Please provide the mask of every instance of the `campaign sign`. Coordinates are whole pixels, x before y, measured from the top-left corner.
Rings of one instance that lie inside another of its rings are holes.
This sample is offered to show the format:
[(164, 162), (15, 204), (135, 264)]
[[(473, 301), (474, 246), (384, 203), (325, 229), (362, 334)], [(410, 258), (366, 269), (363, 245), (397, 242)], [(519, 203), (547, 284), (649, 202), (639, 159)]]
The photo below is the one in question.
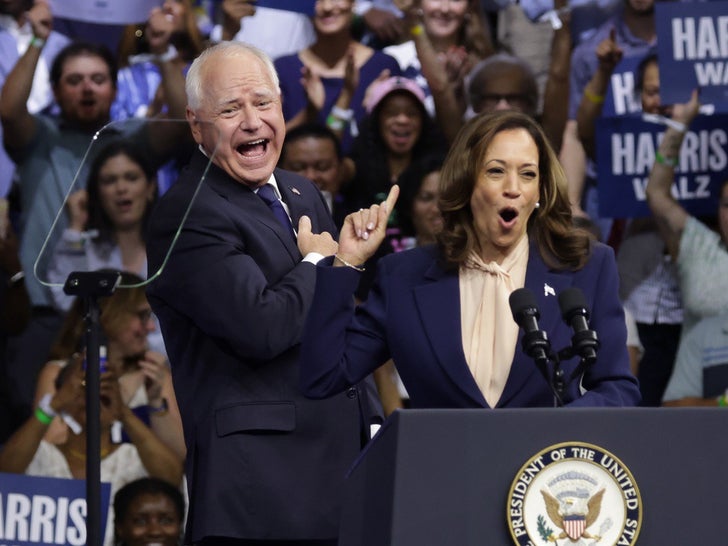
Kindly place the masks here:
[(724, 1), (711, 2), (659, 2), (655, 3), (656, 17), (658, 61), (659, 68), (662, 75), (660, 92), (662, 104), (686, 103), (694, 89), (700, 88), (701, 104), (713, 104), (716, 112), (728, 112), (728, 2)]
[[(85, 494), (86, 480), (35, 477), (18, 474), (10, 474), (0, 473), (0, 546), (31, 546), (53, 544), (61, 544), (75, 546), (85, 545), (87, 541), (86, 524), (87, 508)], [(110, 483), (101, 483), (101, 536), (104, 536), (110, 500)]]
[[(646, 199), (645, 191), (655, 155), (665, 130), (665, 125), (644, 121), (638, 114), (620, 117), (600, 118), (597, 122), (597, 187), (599, 199), (599, 212), (602, 217), (625, 218), (651, 215)], [(721, 183), (728, 178), (728, 114), (699, 116), (691, 124), (682, 144), (672, 190), (673, 195), (689, 213), (696, 215), (716, 214)]]
[(146, 21), (152, 8), (157, 7), (162, 3), (156, 0), (50, 0), (49, 4), (54, 16), (74, 20), (94, 23), (118, 25), (142, 23)]
[(607, 90), (602, 109), (602, 116), (606, 117), (613, 116), (619, 116), (637, 112), (641, 110), (641, 103), (640, 98), (635, 92), (637, 69), (643, 57), (640, 56), (623, 57), (620, 62), (615, 67), (610, 77), (610, 84)]

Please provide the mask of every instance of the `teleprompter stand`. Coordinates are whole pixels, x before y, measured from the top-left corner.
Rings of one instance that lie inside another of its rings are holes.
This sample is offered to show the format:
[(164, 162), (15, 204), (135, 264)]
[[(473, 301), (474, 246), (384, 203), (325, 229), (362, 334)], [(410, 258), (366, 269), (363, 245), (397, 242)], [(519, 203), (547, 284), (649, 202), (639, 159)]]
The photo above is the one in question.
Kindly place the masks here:
[[(86, 460), (87, 544), (91, 546), (101, 546), (103, 539), (101, 532), (100, 428), (100, 327), (98, 298), (112, 295), (122, 278), (119, 271), (71, 272), (64, 286), (64, 292), (83, 299), (85, 316), (86, 362), (85, 378), (86, 384), (86, 431), (87, 435)], [(114, 522), (108, 522), (109, 526)]]

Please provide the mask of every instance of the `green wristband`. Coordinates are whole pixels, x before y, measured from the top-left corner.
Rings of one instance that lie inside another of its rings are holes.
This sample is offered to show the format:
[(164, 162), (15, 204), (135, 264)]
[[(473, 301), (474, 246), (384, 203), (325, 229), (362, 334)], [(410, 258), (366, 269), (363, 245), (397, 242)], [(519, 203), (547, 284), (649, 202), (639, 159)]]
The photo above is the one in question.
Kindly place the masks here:
[(339, 131), (344, 129), (345, 125), (345, 121), (338, 118), (331, 114), (329, 114), (326, 120), (326, 125), (334, 131)]
[(673, 157), (664, 157), (659, 151), (655, 151), (655, 162), (666, 166), (674, 168), (678, 162), (677, 158)]
[(50, 425), (54, 418), (47, 414), (44, 410), (39, 407), (36, 407), (34, 415), (38, 421), (45, 425)]
[(32, 36), (34, 37), (30, 40), (29, 45), (36, 48), (41, 49), (43, 48), (46, 42), (46, 40), (42, 38), (36, 36)]

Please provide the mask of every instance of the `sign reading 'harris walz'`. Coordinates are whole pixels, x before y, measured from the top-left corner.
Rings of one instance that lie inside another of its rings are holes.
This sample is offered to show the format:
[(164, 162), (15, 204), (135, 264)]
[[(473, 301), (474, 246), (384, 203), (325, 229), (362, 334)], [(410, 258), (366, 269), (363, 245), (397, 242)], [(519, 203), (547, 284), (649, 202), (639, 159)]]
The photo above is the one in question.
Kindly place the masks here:
[[(31, 546), (63, 544), (73, 546), (85, 545), (87, 541), (86, 524), (87, 509), (84, 480), (35, 477), (17, 474), (0, 473), (0, 546)], [(102, 482), (101, 497), (101, 532), (106, 528), (110, 498), (110, 484)]]
[[(601, 118), (597, 122), (597, 184), (600, 214), (605, 217), (625, 218), (647, 216), (651, 214), (646, 201), (646, 187), (656, 154), (666, 126), (652, 122), (644, 121), (639, 114), (622, 116)], [(683, 142), (671, 194), (693, 215), (714, 215), (717, 211), (720, 186), (728, 177), (728, 114), (716, 114), (707, 116), (698, 116), (690, 126)]]
[(550, 446), (538, 453), (523, 465), (512, 482), (507, 504), (507, 518), (512, 539), (518, 546), (535, 546), (544, 544), (588, 546), (634, 546), (641, 528), (643, 510), (640, 492), (634, 477), (621, 460), (611, 453), (596, 445), (579, 442), (568, 442)]
[(662, 104), (684, 103), (688, 101), (693, 89), (700, 88), (702, 104), (712, 104), (717, 112), (728, 112), (728, 2), (722, 1), (712, 2), (659, 2), (655, 4), (658, 62), (662, 77), (660, 93)]

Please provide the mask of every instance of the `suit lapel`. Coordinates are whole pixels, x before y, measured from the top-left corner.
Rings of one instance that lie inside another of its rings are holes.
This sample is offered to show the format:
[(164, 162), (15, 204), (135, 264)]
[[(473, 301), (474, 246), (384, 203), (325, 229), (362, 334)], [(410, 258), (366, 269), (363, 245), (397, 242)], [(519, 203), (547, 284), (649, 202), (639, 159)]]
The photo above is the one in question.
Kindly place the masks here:
[(465, 360), (462, 344), (458, 275), (445, 273), (438, 264), (433, 264), (424, 277), (435, 282), (428, 282), (414, 289), (415, 300), (426, 338), (429, 339), (438, 362), (444, 371), (470, 401), (480, 406), (487, 407), (487, 403), (479, 389)]
[[(529, 250), (529, 257), (525, 281), (525, 287), (532, 291), (535, 297), (540, 314), (539, 327), (547, 333), (552, 332), (562, 319), (558, 303), (558, 293), (572, 284), (572, 275), (550, 270), (542, 258), (536, 244), (532, 243)], [(514, 361), (503, 393), (497, 406), (507, 405), (509, 400), (525, 387), (534, 374), (541, 376), (533, 360), (522, 351), (521, 346), (524, 331), (520, 331)], [(561, 347), (552, 347), (552, 351), (558, 351)], [(539, 377), (537, 381), (546, 381)]]
[[(279, 239), (294, 261), (299, 261), (301, 257), (296, 243), (267, 206), (249, 187), (231, 180), (223, 170), (213, 164), (210, 168), (206, 181), (212, 189), (241, 210), (242, 214), (256, 222), (262, 224), (264, 229), (270, 230), (271, 234)], [(294, 227), (298, 225), (295, 221)]]
[(316, 221), (316, 216), (311, 209), (309, 205), (309, 201), (310, 197), (303, 194), (309, 189), (291, 181), (285, 172), (277, 169), (274, 173), (277, 181), (279, 191), (288, 208), (293, 227), (297, 232), (299, 219), (306, 214), (311, 219), (312, 223)]
[[(293, 225), (296, 230), (300, 219), (304, 215), (308, 216), (312, 223), (312, 231), (317, 234), (327, 230), (335, 239), (338, 234), (335, 229), (330, 212), (318, 189), (311, 183), (283, 170), (276, 169), (275, 176), (283, 199), (287, 204)], [(321, 218), (321, 210), (326, 211), (327, 218), (332, 220), (328, 223)], [(320, 202), (321, 206), (317, 211), (316, 204)]]

